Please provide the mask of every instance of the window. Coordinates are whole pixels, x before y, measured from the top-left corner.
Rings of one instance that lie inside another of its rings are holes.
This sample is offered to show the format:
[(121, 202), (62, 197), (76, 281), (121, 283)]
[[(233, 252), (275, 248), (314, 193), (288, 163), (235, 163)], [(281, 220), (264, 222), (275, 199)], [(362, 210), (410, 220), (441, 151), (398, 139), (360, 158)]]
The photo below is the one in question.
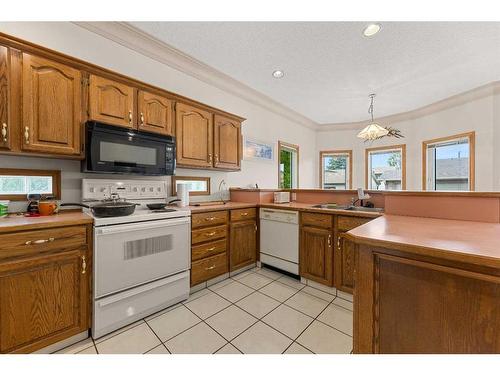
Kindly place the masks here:
[(352, 150), (340, 150), (338, 151), (320, 151), (320, 189), (332, 189), (343, 190), (352, 189)]
[(189, 196), (198, 195), (210, 195), (210, 177), (190, 177), (172, 176), (172, 195), (176, 196), (177, 192), (177, 184), (181, 183), (188, 184)]
[(279, 156), (278, 173), (279, 179), (278, 184), (279, 188), (283, 189), (287, 189), (298, 188), (299, 184), (299, 177), (298, 173), (299, 165), (299, 146), (279, 141), (278, 144)]
[(367, 189), (374, 190), (402, 190), (406, 189), (406, 145), (397, 145), (391, 146), (365, 149), (365, 184)]
[(39, 194), (47, 196), (55, 196), (56, 199), (60, 199), (60, 171), (40, 170), (10, 169), (0, 169), (0, 199), (15, 200), (26, 200), (28, 194)]
[(457, 191), (464, 190), (474, 190), (474, 156), (475, 132), (470, 132), (442, 138), (424, 141), (422, 145), (423, 165), (422, 184), (424, 190), (453, 190)]

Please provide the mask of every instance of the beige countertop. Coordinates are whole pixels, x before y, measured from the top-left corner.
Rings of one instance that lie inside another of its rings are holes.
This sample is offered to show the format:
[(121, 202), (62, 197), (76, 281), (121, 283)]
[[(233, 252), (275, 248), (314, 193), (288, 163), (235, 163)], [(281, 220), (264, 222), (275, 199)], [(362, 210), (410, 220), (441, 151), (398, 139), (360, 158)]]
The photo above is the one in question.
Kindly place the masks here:
[(4, 233), (22, 230), (42, 229), (56, 227), (86, 224), (92, 223), (93, 221), (92, 217), (80, 211), (75, 211), (71, 210), (71, 212), (65, 212), (48, 216), (30, 217), (26, 217), (22, 215), (12, 214), (0, 219), (0, 233)]
[(500, 223), (493, 223), (440, 219), (391, 215), (385, 215), (349, 231), (348, 235), (355, 243), (394, 249), (424, 255), (428, 255), (458, 261), (496, 267), (500, 269)]
[(301, 211), (318, 213), (335, 214), (340, 215), (361, 217), (376, 218), (382, 216), (384, 212), (372, 212), (352, 211), (340, 209), (318, 208), (313, 206), (317, 204), (309, 203), (289, 202), (291, 203), (260, 203), (258, 207), (264, 208), (268, 208), (290, 210), (294, 210)]
[(253, 208), (258, 206), (258, 204), (253, 203), (235, 202), (231, 202), (229, 201), (224, 204), (219, 203), (209, 204), (205, 204), (198, 206), (191, 205), (187, 207), (192, 213), (208, 212), (213, 211), (229, 210), (234, 209)]

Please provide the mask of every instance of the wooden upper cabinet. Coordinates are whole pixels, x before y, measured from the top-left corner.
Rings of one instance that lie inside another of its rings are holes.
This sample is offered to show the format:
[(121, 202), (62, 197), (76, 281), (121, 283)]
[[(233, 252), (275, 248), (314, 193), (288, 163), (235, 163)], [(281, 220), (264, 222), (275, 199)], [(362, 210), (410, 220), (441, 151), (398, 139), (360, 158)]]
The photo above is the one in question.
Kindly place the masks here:
[(22, 126), (21, 133), (23, 150), (33, 151), (54, 154), (64, 154), (71, 155), (80, 154), (81, 94), (82, 90), (81, 75), (80, 71), (65, 65), (43, 58), (23, 53), (22, 84)]
[(213, 115), (209, 112), (196, 107), (181, 103), (176, 103), (176, 129), (177, 151), (177, 164), (180, 166), (186, 166), (204, 168), (211, 168), (213, 164)]
[(240, 170), (241, 166), (241, 150), (242, 146), (241, 141), (241, 123), (237, 121), (218, 115), (214, 115), (214, 167), (219, 168)]
[(10, 149), (11, 141), (11, 131), (12, 124), (10, 120), (9, 110), (10, 100), (10, 71), (9, 52), (7, 47), (0, 46), (0, 149)]
[(300, 276), (329, 286), (333, 286), (333, 259), (332, 232), (328, 229), (304, 226), (301, 228), (300, 243)]
[(173, 135), (173, 120), (172, 101), (162, 96), (140, 90), (138, 93), (138, 112), (139, 116), (138, 125), (138, 129), (144, 131), (153, 132), (165, 135)]
[(89, 86), (89, 104), (90, 108), (89, 119), (107, 124), (129, 128), (135, 128), (134, 97), (134, 88), (130, 86), (108, 79), (91, 74)]
[(230, 271), (233, 271), (256, 262), (256, 240), (257, 226), (254, 220), (230, 223)]

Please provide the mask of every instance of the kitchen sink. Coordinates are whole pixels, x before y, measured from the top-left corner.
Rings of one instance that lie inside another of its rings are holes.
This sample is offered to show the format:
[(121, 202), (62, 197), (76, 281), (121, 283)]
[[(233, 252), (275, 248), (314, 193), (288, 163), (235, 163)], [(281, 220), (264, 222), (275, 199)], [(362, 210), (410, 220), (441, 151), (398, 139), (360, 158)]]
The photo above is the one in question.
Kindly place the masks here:
[(361, 207), (357, 206), (337, 205), (338, 204), (320, 204), (311, 206), (315, 208), (332, 209), (347, 210), (351, 211), (368, 212), (383, 212), (383, 209), (381, 208)]

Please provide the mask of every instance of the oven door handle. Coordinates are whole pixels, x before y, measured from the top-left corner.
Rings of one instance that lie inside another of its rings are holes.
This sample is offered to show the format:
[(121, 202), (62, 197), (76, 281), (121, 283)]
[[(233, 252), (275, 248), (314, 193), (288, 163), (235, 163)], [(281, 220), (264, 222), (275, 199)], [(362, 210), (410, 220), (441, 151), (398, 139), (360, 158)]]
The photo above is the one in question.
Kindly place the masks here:
[(119, 294), (111, 297), (104, 297), (103, 300), (98, 302), (100, 307), (103, 307), (137, 295), (166, 285), (182, 279), (187, 277), (186, 271), (176, 275), (168, 277), (165, 279), (158, 280), (133, 289)]
[(96, 228), (97, 234), (109, 234), (122, 233), (140, 230), (149, 229), (153, 229), (169, 227), (186, 224), (189, 224), (191, 218), (187, 217), (185, 218), (160, 220), (151, 222), (137, 223), (115, 226), (108, 227), (102, 228)]

